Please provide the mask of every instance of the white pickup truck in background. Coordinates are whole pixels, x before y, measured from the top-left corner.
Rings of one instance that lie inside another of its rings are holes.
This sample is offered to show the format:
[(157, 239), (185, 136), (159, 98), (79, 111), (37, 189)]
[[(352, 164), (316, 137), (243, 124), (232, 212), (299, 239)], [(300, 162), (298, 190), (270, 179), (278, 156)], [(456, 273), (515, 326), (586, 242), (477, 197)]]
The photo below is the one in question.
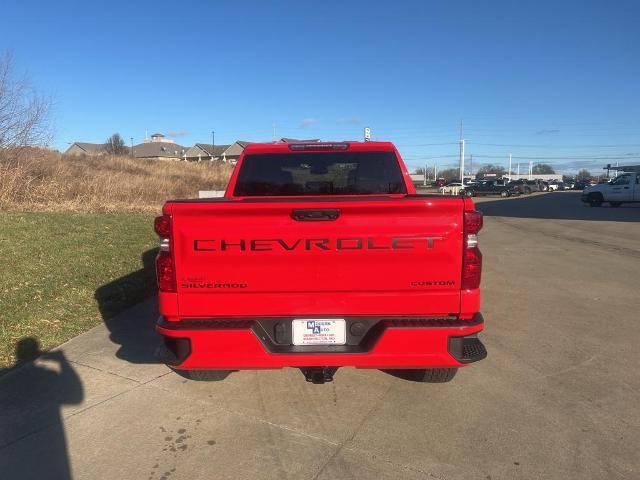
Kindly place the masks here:
[(627, 172), (619, 175), (607, 183), (602, 183), (586, 187), (582, 193), (581, 200), (588, 203), (593, 207), (599, 207), (606, 201), (613, 207), (618, 207), (624, 203), (640, 202), (640, 186), (639, 181), (640, 177), (640, 173), (634, 172)]

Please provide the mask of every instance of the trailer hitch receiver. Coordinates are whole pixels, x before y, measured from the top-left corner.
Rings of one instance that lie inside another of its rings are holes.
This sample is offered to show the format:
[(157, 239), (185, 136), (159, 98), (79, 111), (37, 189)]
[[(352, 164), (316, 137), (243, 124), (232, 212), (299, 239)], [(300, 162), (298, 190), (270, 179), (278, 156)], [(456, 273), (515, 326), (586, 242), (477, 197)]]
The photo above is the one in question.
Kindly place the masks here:
[(333, 376), (338, 369), (338, 367), (326, 367), (317, 366), (313, 367), (303, 367), (300, 369), (305, 376), (306, 381), (316, 384), (322, 384), (333, 381)]

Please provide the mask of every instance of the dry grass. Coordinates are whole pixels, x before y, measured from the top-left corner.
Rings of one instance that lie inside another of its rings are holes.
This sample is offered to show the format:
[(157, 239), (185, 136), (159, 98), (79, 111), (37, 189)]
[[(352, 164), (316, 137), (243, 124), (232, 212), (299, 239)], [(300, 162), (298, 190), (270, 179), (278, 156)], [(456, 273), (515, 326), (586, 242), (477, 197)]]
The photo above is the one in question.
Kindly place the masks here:
[(95, 156), (66, 156), (47, 150), (29, 149), (0, 152), (0, 210), (63, 211), (90, 212), (121, 212), (126, 211), (157, 212), (167, 199), (197, 197), (199, 190), (224, 190), (233, 167), (226, 164), (205, 162), (199, 163), (190, 163), (175, 161), (144, 160), (125, 157)]

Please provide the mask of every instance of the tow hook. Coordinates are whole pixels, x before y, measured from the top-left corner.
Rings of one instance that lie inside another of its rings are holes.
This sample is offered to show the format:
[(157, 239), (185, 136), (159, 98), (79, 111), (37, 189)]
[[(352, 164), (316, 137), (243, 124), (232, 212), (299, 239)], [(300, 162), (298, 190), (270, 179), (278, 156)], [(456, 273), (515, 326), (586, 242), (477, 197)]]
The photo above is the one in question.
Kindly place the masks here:
[(325, 367), (318, 366), (314, 367), (305, 367), (299, 368), (305, 376), (306, 381), (316, 384), (322, 384), (333, 381), (333, 376), (338, 369), (338, 367)]

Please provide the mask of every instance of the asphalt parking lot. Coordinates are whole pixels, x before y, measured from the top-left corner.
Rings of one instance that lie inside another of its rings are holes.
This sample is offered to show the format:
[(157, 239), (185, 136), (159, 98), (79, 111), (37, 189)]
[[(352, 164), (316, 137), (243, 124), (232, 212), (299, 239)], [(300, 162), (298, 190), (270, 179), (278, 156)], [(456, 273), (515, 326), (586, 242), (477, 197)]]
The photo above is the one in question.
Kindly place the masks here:
[(152, 300), (62, 346), (59, 353), (0, 377), (0, 470), (3, 478), (92, 479), (385, 479), (628, 479), (640, 477), (640, 377), (639, 334), (640, 206), (591, 208), (579, 201), (580, 192), (558, 192), (508, 199), (480, 198), (477, 207), (485, 213), (485, 227), (479, 238), (484, 257), (482, 310), (487, 323), (483, 338), (490, 354), (486, 360), (461, 371), (450, 384), (411, 383), (377, 371), (341, 369), (332, 384), (309, 385), (298, 370), (236, 372), (222, 382), (189, 382), (153, 361), (155, 307)]

